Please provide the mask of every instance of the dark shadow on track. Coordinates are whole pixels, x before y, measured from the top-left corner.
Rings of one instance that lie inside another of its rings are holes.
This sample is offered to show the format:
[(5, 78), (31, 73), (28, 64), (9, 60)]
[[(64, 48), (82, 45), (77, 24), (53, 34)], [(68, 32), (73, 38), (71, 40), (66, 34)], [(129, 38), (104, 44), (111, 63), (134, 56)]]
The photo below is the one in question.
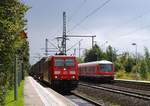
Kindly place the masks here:
[(108, 84), (113, 83), (114, 83), (114, 80), (112, 80), (105, 78), (83, 78), (83, 77), (79, 79), (79, 81), (84, 82), (93, 83), (98, 84), (96, 83), (103, 84), (110, 83)]

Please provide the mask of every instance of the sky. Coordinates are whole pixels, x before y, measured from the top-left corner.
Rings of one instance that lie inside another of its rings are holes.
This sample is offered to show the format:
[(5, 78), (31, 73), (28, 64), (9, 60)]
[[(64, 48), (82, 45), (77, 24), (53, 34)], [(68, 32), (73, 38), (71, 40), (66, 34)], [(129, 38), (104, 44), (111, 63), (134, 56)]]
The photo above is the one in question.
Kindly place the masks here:
[[(132, 43), (137, 43), (137, 52), (143, 54), (144, 52), (144, 47), (150, 48), (150, 0), (21, 0), (30, 7), (32, 8), (28, 11), (26, 15), (26, 19), (28, 20), (27, 25), (27, 30), (28, 38), (30, 46), (30, 60), (31, 64), (35, 63), (40, 57), (44, 56), (45, 40), (48, 37), (49, 42), (48, 48), (54, 48), (50, 43), (57, 45), (57, 41), (55, 38), (62, 35), (63, 31), (63, 11), (67, 12), (66, 13), (66, 17), (67, 33), (69, 35), (96, 35), (95, 41), (104, 51), (108, 45), (110, 45), (117, 50), (118, 55), (123, 52), (128, 52), (135, 53), (135, 46), (132, 45)], [(67, 41), (67, 48), (69, 48), (73, 45), (77, 43), (81, 40), (82, 55), (85, 49), (91, 48), (91, 38), (70, 38)], [(76, 49), (76, 56), (78, 56), (78, 45), (74, 46), (67, 54), (73, 54), (75, 47)], [(101, 8), (102, 4), (108, 1), (108, 3)], [(54, 55), (54, 52), (50, 52), (49, 55)]]

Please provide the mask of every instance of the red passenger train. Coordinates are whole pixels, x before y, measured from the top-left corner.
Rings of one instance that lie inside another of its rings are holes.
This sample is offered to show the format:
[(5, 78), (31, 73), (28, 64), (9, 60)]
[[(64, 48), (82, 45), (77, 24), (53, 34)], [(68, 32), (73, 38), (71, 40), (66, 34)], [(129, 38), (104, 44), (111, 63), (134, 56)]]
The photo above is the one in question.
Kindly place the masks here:
[(57, 56), (51, 56), (47, 58), (43, 58), (38, 62), (31, 67), (30, 75), (31, 75), (40, 80), (48, 82), (53, 88), (64, 90), (72, 90), (76, 88), (78, 83), (78, 66), (76, 58), (77, 57), (71, 56), (55, 55)]
[(110, 80), (108, 81), (114, 80), (114, 66), (112, 62), (105, 60), (101, 60), (103, 61), (99, 61), (84, 63), (82, 63), (78, 65), (79, 69), (79, 76), (81, 79), (84, 78), (89, 79), (87, 78), (93, 79), (102, 80), (106, 81), (104, 80)]

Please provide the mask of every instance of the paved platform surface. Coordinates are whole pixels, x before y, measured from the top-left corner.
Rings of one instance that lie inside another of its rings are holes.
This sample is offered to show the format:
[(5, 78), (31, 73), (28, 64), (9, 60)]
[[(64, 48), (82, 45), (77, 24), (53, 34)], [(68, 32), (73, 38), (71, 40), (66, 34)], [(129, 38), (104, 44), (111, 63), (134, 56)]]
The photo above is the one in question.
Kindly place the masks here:
[(25, 79), (24, 88), (24, 92), (25, 106), (44, 106), (44, 104), (41, 99), (40, 97), (33, 86), (30, 80), (30, 77), (26, 77)]
[(43, 87), (38, 83), (31, 77), (26, 77), (25, 79), (24, 92), (25, 106), (77, 106), (77, 105), (68, 99), (59, 94), (51, 89), (52, 90), (47, 90), (47, 89)]

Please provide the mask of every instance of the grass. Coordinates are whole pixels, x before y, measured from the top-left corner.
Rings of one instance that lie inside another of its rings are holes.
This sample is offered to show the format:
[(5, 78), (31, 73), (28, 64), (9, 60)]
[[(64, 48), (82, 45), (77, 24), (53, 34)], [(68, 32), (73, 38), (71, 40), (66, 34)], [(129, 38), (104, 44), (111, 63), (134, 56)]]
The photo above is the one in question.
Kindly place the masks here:
[(135, 73), (129, 72), (131, 73), (126, 73), (126, 72), (122, 70), (123, 71), (120, 71), (116, 73), (116, 77), (117, 79), (121, 79), (134, 80), (141, 80), (140, 76), (139, 76)]
[(143, 78), (139, 75), (141, 74), (131, 73), (133, 72), (127, 73), (123, 70), (121, 70), (115, 73), (115, 77), (118, 79), (122, 79), (135, 80), (139, 80), (150, 81), (150, 73), (147, 73), (147, 78)]
[(18, 88), (18, 98), (15, 102), (14, 97), (14, 90), (13, 89), (8, 91), (6, 95), (6, 103), (5, 101), (6, 106), (24, 106), (24, 100), (23, 91), (24, 85), (24, 81), (21, 81), (20, 86)]

